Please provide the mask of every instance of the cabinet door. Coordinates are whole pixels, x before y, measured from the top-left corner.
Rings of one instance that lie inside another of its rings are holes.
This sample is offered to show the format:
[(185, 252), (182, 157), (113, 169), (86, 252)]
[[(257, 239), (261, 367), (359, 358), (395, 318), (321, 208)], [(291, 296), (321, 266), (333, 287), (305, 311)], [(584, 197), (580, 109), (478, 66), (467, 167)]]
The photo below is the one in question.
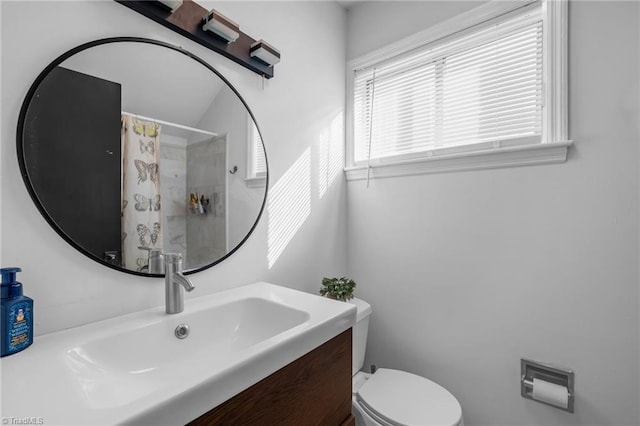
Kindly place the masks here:
[(189, 426), (218, 425), (311, 426), (315, 425), (338, 426), (355, 424), (351, 412), (351, 386), (352, 330), (349, 329), (217, 407), (191, 422)]

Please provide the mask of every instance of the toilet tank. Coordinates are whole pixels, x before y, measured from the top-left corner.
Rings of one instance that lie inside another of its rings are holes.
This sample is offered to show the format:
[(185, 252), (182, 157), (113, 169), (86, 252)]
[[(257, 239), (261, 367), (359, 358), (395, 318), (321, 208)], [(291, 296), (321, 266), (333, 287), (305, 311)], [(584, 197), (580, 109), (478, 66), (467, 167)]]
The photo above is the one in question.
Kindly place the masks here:
[(372, 310), (371, 306), (366, 302), (360, 299), (354, 298), (348, 301), (348, 302), (356, 306), (357, 312), (356, 324), (353, 328), (352, 339), (352, 375), (354, 375), (362, 368), (364, 361), (366, 346), (368, 332), (369, 320)]

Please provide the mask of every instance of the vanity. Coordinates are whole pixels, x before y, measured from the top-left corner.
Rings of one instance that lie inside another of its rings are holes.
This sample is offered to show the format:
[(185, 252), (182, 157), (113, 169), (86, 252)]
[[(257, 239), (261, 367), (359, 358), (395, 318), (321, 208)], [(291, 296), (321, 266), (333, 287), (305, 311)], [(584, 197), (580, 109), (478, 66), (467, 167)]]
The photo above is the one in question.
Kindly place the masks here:
[[(341, 425), (354, 424), (351, 415), (351, 330), (356, 318), (356, 306), (262, 282), (188, 300), (181, 314), (169, 315), (160, 307), (42, 336), (27, 350), (0, 360), (2, 371), (2, 416), (6, 418), (42, 418), (45, 424), (212, 425), (216, 424)], [(183, 324), (189, 325), (187, 338), (177, 338), (174, 330)]]

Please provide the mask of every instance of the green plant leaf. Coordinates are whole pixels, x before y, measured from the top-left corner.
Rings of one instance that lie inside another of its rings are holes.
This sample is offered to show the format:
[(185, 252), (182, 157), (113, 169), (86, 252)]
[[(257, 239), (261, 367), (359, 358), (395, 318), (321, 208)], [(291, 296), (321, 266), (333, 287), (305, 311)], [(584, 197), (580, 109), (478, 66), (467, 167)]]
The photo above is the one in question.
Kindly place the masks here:
[(330, 278), (324, 277), (322, 280), (322, 287), (320, 290), (320, 294), (324, 296), (329, 296), (342, 301), (346, 301), (353, 298), (353, 291), (357, 284), (351, 279), (346, 277), (336, 278)]

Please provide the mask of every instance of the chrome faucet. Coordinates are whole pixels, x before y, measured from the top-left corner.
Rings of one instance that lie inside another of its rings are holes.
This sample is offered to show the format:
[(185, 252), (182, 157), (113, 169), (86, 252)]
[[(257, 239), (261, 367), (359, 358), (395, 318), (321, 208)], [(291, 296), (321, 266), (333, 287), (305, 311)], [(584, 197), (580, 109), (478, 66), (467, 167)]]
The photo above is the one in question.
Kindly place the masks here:
[(182, 274), (182, 255), (179, 253), (164, 253), (165, 275), (166, 312), (168, 314), (174, 314), (182, 312), (184, 309), (183, 295), (181, 285), (187, 291), (191, 291), (195, 288), (189, 279)]
[(165, 271), (164, 256), (162, 249), (149, 249), (148, 260), (148, 272), (156, 274), (164, 274)]

